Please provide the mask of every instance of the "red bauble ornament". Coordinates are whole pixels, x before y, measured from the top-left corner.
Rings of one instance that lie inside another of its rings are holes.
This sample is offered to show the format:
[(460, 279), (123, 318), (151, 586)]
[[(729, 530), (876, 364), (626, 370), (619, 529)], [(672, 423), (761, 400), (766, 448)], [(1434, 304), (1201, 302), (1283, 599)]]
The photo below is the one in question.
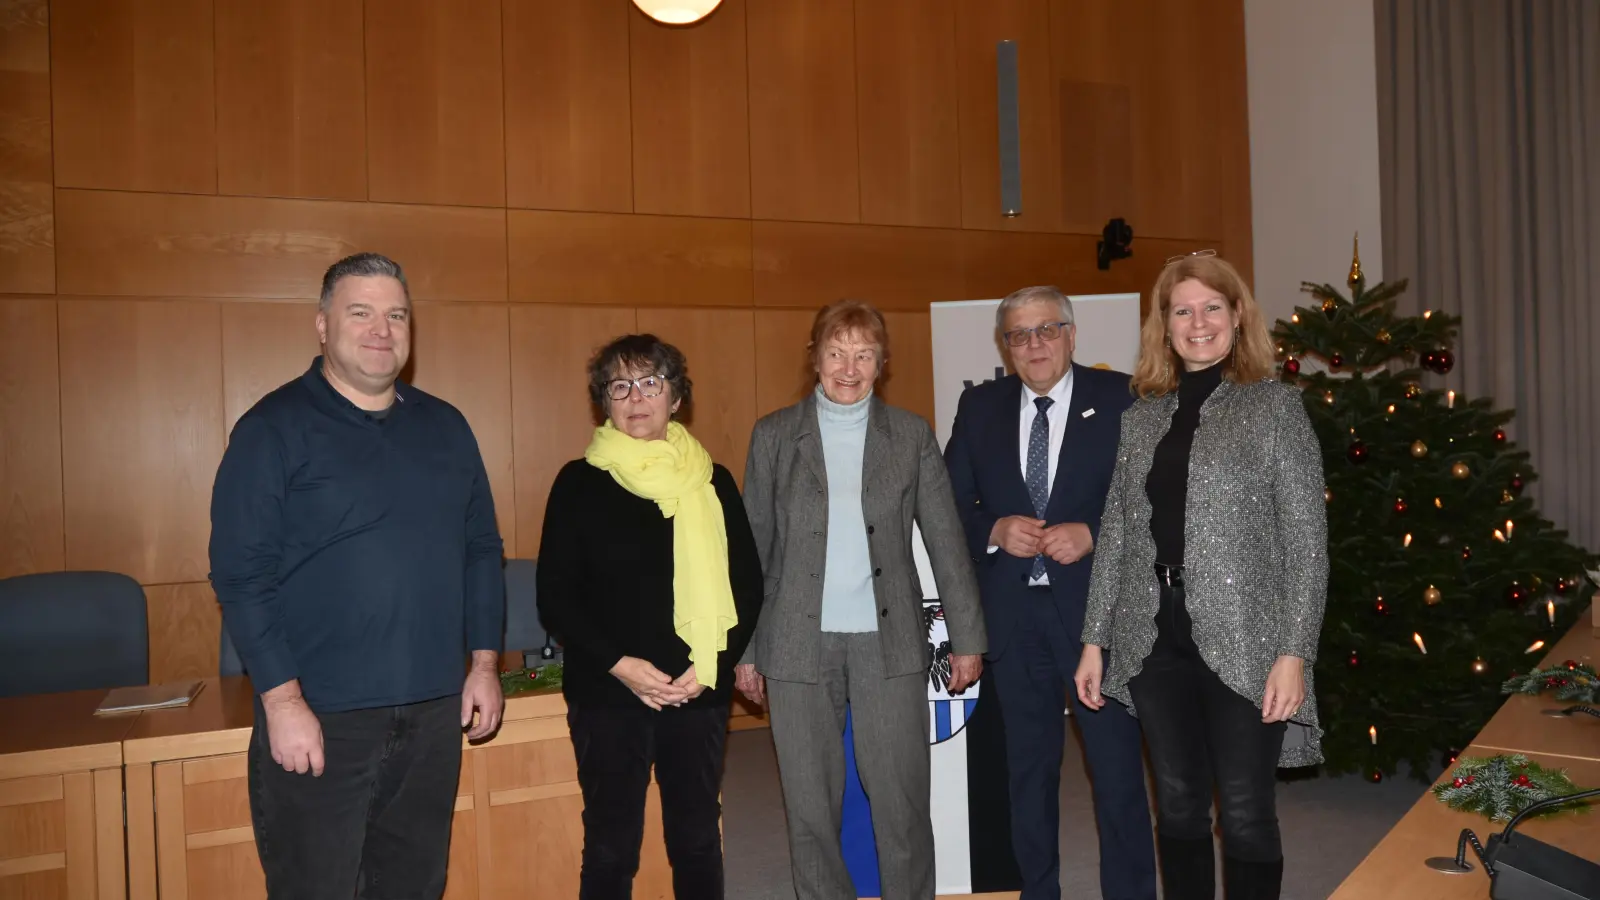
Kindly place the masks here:
[(1381, 598), (1376, 601), (1374, 606), (1375, 610), (1378, 614), (1387, 614), (1386, 603)]
[(1472, 554), (1471, 548), (1467, 546), (1463, 546), (1461, 553), (1463, 561), (1471, 560)]
[(1469, 785), (1473, 784), (1475, 780), (1475, 776), (1469, 775), (1464, 780), (1465, 784)]
[(1349, 447), (1347, 451), (1347, 457), (1351, 463), (1358, 464), (1365, 462), (1368, 454), (1368, 449), (1364, 443), (1359, 440), (1355, 440)]
[(1453, 353), (1447, 349), (1441, 349), (1435, 352), (1435, 360), (1433, 370), (1440, 374), (1447, 374), (1452, 370), (1454, 363)]
[(1341, 353), (1335, 352), (1329, 358), (1330, 367), (1337, 369), (1344, 365), (1344, 358)]
[(1396, 498), (1394, 505), (1394, 512), (1397, 514), (1403, 514), (1408, 510), (1408, 505), (1403, 498)]
[(1291, 376), (1298, 375), (1300, 369), (1300, 365), (1299, 361), (1292, 357), (1288, 357), (1283, 364), (1283, 371)]
[(1457, 777), (1452, 780), (1452, 787), (1457, 788), (1461, 788), (1464, 784), (1463, 778)]
[(1519, 786), (1528, 787), (1531, 783), (1531, 779), (1526, 775), (1519, 775), (1513, 779), (1513, 783)]
[(1564, 579), (1558, 579), (1554, 585), (1555, 592), (1559, 595), (1564, 595), (1568, 592), (1569, 588), (1568, 582)]
[(1368, 779), (1373, 783), (1380, 783), (1383, 778), (1383, 773), (1377, 770), (1373, 770), (1368, 774)]
[(1512, 477), (1509, 484), (1512, 491), (1520, 492), (1524, 486), (1524, 482), (1520, 474), (1517, 474)]
[(1437, 352), (1433, 350), (1427, 350), (1421, 355), (1420, 364), (1424, 369), (1433, 370), (1437, 360)]
[(1511, 605), (1519, 607), (1527, 601), (1529, 594), (1528, 588), (1518, 583), (1514, 582), (1506, 589), (1505, 596), (1506, 602)]
[(1563, 666), (1569, 670), (1576, 670), (1579, 664), (1574, 660), (1569, 659), (1569, 660), (1564, 661)]
[(1349, 666), (1353, 668), (1359, 666), (1359, 659), (1357, 651), (1351, 651), (1348, 662)]
[(1493, 440), (1497, 443), (1504, 443), (1506, 439), (1506, 433), (1501, 429), (1496, 429), (1493, 434)]

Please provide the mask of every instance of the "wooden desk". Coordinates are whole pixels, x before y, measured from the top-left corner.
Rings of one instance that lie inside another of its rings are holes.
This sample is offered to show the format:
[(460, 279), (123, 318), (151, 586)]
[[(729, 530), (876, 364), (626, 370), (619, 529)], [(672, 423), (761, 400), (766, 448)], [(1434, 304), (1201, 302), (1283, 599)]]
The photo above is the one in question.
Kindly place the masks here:
[(138, 718), (134, 715), (96, 717), (93, 712), (107, 694), (103, 689), (0, 699), (0, 898), (120, 900), (125, 896), (123, 870), (121, 740)]
[[(265, 897), (264, 880), (254, 846), (248, 800), (245, 754), (253, 725), (253, 699), (246, 679), (212, 679), (188, 709), (142, 713), (124, 743), (128, 799), (128, 870), (131, 900), (251, 900)], [(500, 731), (479, 745), (465, 744), (453, 827), (446, 900), (577, 896), (582, 844), (581, 797), (560, 694), (510, 697)], [(652, 784), (647, 803), (645, 836), (635, 898), (670, 898), (672, 885), (661, 833), (658, 793)]]
[[(1566, 708), (1575, 702), (1556, 700), (1551, 692), (1538, 695), (1515, 695), (1511, 696), (1472, 742), (1499, 753), (1516, 752), (1533, 752), (1579, 760), (1600, 761), (1600, 719), (1586, 715), (1554, 717), (1544, 715), (1544, 710)], [(1580, 622), (1548, 652), (1538, 665), (1542, 668), (1559, 665), (1568, 659), (1592, 665), (1600, 664), (1600, 643), (1593, 631)]]
[[(1395, 827), (1341, 885), (1329, 900), (1366, 900), (1370, 898), (1404, 898), (1408, 900), (1488, 900), (1490, 881), (1469, 849), (1469, 856), (1475, 868), (1471, 873), (1454, 875), (1437, 872), (1426, 867), (1422, 861), (1433, 856), (1453, 856), (1460, 830), (1470, 827), (1485, 844), (1490, 834), (1501, 831), (1506, 823), (1491, 823), (1481, 816), (1451, 810), (1431, 793), (1425, 793)], [(1600, 846), (1600, 816), (1592, 812), (1586, 815), (1568, 815), (1522, 823), (1517, 830), (1591, 860)], [(1580, 788), (1600, 787), (1600, 761), (1575, 760), (1527, 752), (1528, 758), (1547, 766), (1564, 768)], [(1462, 755), (1482, 758), (1497, 755), (1499, 751), (1473, 744)], [(1444, 781), (1453, 776), (1448, 770), (1439, 780)]]

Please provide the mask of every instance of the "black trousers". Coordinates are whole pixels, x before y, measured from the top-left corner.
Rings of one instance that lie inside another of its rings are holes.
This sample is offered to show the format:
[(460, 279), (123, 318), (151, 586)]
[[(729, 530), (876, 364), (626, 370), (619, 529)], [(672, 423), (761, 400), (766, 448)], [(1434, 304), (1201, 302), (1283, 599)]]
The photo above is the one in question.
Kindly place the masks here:
[(568, 721), (583, 798), (584, 839), (579, 900), (625, 900), (632, 896), (632, 883), (639, 866), (647, 794), (653, 765), (659, 787), (663, 831), (676, 900), (722, 900), (724, 876), (720, 827), (720, 790), (729, 708), (725, 701), (702, 707), (669, 707), (657, 712), (639, 703), (635, 708), (595, 706), (568, 701)]
[(1202, 660), (1194, 643), (1181, 580), (1161, 589), (1157, 640), (1140, 673), (1129, 684), (1149, 751), (1158, 798), (1158, 832), (1162, 838), (1183, 842), (1206, 841), (1206, 863), (1210, 861), (1212, 791), (1217, 794), (1224, 855), (1248, 863), (1271, 863), (1282, 859), (1281, 840), (1275, 806), (1275, 774), (1287, 723), (1263, 724), (1258, 706), (1229, 688)]
[(460, 697), (451, 696), (415, 704), (318, 715), (324, 740), (325, 770), (321, 776), (288, 772), (272, 759), (264, 712), (257, 699), (256, 722), (248, 753), (248, 782), (254, 832), (270, 900), (391, 900), (441, 897), (445, 886), (451, 825), (461, 761)]

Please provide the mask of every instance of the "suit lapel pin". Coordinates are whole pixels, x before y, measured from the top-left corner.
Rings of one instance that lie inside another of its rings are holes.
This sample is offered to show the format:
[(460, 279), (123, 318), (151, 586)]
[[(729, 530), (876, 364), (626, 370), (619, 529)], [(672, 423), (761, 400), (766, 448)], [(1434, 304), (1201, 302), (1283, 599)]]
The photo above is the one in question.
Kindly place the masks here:
[(1095, 414), (1095, 410), (1092, 408), (1084, 410), (1081, 414), (1083, 418), (1087, 418)]

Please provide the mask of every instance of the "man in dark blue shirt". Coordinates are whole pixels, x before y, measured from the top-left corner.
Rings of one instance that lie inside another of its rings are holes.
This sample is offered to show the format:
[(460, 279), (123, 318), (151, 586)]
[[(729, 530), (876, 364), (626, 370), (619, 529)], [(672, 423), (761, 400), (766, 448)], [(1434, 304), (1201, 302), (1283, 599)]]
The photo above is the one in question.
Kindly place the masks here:
[(502, 545), (482, 457), (466, 420), (453, 406), (396, 380), (410, 351), (411, 305), (404, 275), (396, 262), (365, 252), (337, 262), (325, 273), (316, 325), (324, 352), (304, 375), (267, 395), (237, 422), (217, 476), (212, 501), (211, 576), (229, 633), (258, 694), (255, 728), (248, 756), (252, 820), (270, 897), (303, 900), (361, 895), (439, 897), (443, 891), (464, 727), (472, 739), (496, 730), (504, 706), (496, 668), (503, 623)]

